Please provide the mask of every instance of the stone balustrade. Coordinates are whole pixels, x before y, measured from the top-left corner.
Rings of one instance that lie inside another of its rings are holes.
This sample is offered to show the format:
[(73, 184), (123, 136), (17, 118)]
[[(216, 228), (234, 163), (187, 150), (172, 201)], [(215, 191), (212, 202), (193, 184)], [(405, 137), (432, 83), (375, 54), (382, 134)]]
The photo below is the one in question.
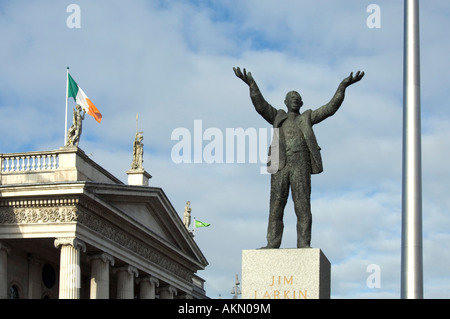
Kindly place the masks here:
[(93, 180), (104, 183), (113, 184), (123, 184), (122, 182), (92, 160), (81, 149), (74, 147), (63, 147), (57, 150), (41, 152), (26, 152), (18, 153), (0, 154), (0, 185), (15, 184), (23, 184), (76, 181), (89, 181)]
[(1, 155), (1, 172), (3, 173), (31, 171), (49, 170), (53, 170), (59, 168), (59, 154), (54, 152), (45, 152), (33, 153), (27, 152), (29, 153), (23, 153), (5, 154)]

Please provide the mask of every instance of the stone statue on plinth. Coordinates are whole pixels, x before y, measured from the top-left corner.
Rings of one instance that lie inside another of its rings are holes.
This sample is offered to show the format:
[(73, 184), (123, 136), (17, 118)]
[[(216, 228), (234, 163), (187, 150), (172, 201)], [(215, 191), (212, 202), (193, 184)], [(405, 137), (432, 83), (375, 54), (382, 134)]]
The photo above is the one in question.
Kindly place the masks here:
[(133, 158), (130, 170), (126, 171), (128, 178), (128, 185), (144, 186), (148, 186), (149, 179), (153, 177), (143, 168), (143, 153), (144, 155), (143, 132), (138, 132), (138, 115), (136, 115), (136, 133), (135, 138), (133, 144)]
[(133, 148), (133, 160), (131, 165), (131, 169), (134, 170), (143, 170), (143, 141), (143, 136), (142, 132), (136, 132), (135, 141), (134, 139)]
[(76, 104), (75, 108), (73, 110), (73, 123), (72, 125), (69, 129), (67, 133), (67, 137), (66, 146), (78, 146), (80, 138), (82, 131), (82, 120), (83, 122), (85, 116), (85, 112), (79, 104)]
[(264, 248), (280, 248), (283, 230), (283, 216), (289, 193), (289, 188), (291, 189), (297, 221), (297, 248), (309, 248), (311, 239), (312, 214), (310, 205), (311, 183), (311, 174), (317, 174), (323, 171), (320, 149), (315, 136), (312, 126), (335, 114), (343, 102), (345, 93), (347, 87), (361, 80), (365, 72), (352, 73), (340, 83), (334, 96), (328, 103), (317, 109), (300, 112), (303, 102), (301, 95), (295, 91), (288, 92), (284, 101), (288, 111), (274, 108), (264, 98), (250, 72), (242, 71), (238, 68), (233, 68), (235, 75), (245, 82), (249, 86), (251, 100), (257, 112), (268, 122), (273, 125), (274, 131), (273, 140), (269, 149), (268, 170), (271, 175), (270, 206), (267, 234), (267, 244)]
[(186, 204), (183, 217), (183, 223), (188, 230), (191, 222), (191, 214), (190, 201), (187, 201)]

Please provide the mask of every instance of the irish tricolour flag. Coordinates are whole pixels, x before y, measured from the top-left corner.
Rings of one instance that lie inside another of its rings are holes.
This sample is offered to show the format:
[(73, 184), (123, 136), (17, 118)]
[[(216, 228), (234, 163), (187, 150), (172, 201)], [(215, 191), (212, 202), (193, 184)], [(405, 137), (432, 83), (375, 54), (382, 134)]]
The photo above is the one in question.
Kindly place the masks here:
[(80, 105), (85, 112), (94, 117), (97, 122), (100, 123), (102, 119), (102, 115), (96, 107), (87, 96), (84, 92), (73, 79), (69, 73), (67, 73), (68, 77), (68, 89), (67, 96), (74, 98), (75, 102)]

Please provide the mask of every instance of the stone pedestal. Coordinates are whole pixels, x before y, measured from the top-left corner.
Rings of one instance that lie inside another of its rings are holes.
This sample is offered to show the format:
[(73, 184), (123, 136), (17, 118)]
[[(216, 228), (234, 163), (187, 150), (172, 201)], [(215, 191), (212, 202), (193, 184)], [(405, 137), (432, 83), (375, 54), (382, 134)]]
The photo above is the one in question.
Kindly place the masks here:
[(143, 169), (132, 169), (128, 171), (125, 172), (128, 176), (128, 185), (144, 186), (148, 186), (149, 184), (149, 180), (152, 176), (147, 172)]
[(330, 298), (331, 266), (329, 261), (319, 248), (306, 248), (304, 249), (272, 249), (244, 250), (242, 253), (242, 299), (325, 299)]

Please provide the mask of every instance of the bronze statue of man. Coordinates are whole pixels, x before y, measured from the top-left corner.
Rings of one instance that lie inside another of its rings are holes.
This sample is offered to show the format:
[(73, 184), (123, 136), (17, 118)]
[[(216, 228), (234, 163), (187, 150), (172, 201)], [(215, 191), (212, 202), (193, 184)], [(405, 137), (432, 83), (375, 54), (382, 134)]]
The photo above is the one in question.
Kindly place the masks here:
[(257, 112), (274, 127), (273, 140), (269, 150), (268, 172), (271, 173), (271, 184), (269, 217), (267, 233), (267, 244), (264, 248), (280, 248), (284, 226), (283, 221), (284, 210), (289, 194), (289, 187), (291, 189), (295, 212), (297, 217), (297, 248), (310, 248), (312, 217), (310, 204), (311, 184), (311, 174), (320, 174), (323, 170), (320, 150), (312, 126), (335, 114), (343, 102), (346, 88), (362, 79), (364, 72), (352, 73), (340, 83), (336, 92), (333, 97), (328, 103), (317, 109), (300, 112), (303, 103), (301, 95), (295, 91), (288, 92), (284, 101), (288, 111), (274, 108), (265, 100), (250, 72), (242, 71), (238, 68), (233, 68), (235, 75), (241, 79), (249, 86), (251, 100)]

